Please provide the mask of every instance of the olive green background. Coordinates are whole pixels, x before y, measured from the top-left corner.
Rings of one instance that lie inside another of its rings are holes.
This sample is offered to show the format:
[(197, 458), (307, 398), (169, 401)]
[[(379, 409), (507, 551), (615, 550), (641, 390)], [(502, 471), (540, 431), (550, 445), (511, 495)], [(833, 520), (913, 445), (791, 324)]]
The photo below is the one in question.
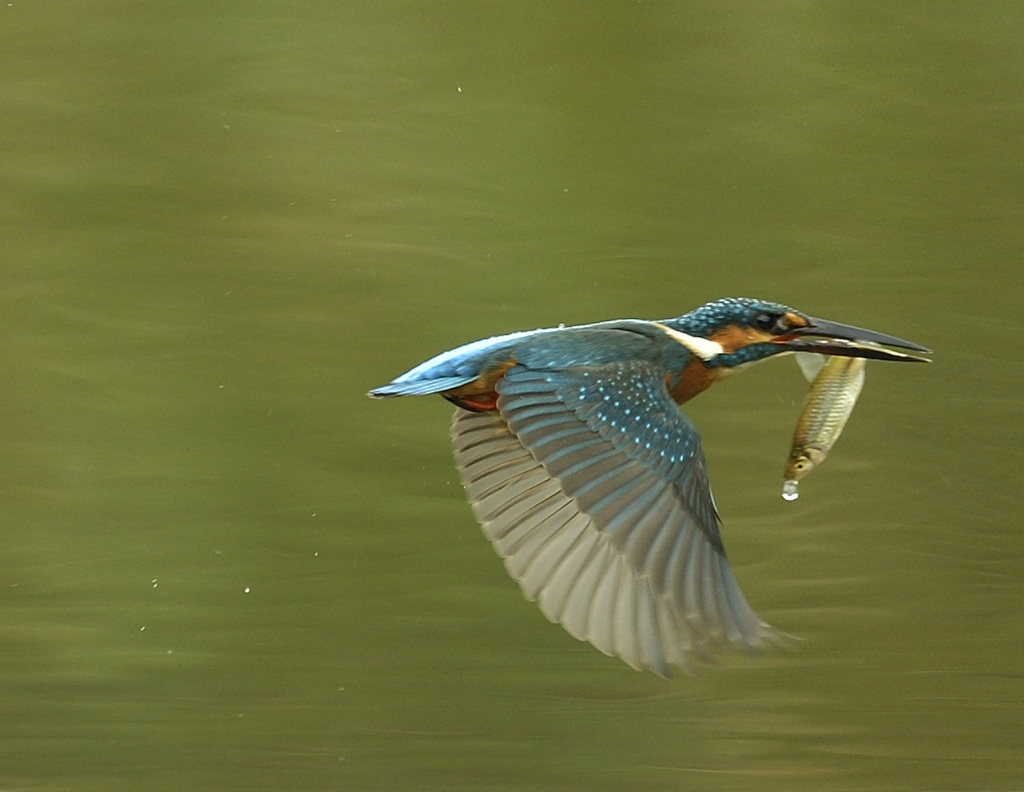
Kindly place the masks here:
[[(61, 2), (18, 0), (0, 6), (0, 788), (24, 790), (1020, 790), (1024, 785), (1024, 540), (1021, 530), (1024, 184), (1024, 5), (1016, 3), (654, 2)], [(864, 395), (831, 459), (803, 483), (799, 502), (781, 500), (782, 468), (806, 383), (791, 360), (769, 361), (686, 406), (701, 428), (731, 559), (750, 604), (796, 644), (755, 658), (733, 652), (692, 679), (639, 674), (566, 635), (520, 597), (465, 506), (446, 443), (450, 407), (437, 398), (372, 403), (363, 393), (441, 350), (501, 332), (622, 317), (667, 318), (727, 294), (779, 300), (811, 314), (899, 335), (934, 348), (934, 365), (869, 364)]]

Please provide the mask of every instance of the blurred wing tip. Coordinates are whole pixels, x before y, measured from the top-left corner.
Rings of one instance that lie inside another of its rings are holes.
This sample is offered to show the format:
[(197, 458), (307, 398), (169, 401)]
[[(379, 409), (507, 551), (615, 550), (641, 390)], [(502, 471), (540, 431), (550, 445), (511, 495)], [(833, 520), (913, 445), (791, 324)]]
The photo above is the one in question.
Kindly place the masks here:
[(763, 631), (757, 644), (751, 647), (751, 651), (756, 652), (761, 649), (768, 646), (788, 651), (797, 651), (803, 643), (804, 639), (800, 637), (775, 629), (768, 625), (762, 623)]

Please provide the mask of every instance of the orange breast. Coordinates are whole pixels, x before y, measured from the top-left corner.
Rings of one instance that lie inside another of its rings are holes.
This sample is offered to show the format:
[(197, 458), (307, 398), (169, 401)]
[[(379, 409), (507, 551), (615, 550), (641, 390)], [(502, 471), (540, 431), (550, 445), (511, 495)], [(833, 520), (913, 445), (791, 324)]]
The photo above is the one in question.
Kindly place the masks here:
[(721, 370), (717, 368), (708, 368), (698, 359), (694, 357), (679, 376), (677, 381), (673, 384), (674, 377), (670, 375), (666, 377), (666, 384), (672, 397), (678, 404), (682, 404), (709, 388), (720, 376)]

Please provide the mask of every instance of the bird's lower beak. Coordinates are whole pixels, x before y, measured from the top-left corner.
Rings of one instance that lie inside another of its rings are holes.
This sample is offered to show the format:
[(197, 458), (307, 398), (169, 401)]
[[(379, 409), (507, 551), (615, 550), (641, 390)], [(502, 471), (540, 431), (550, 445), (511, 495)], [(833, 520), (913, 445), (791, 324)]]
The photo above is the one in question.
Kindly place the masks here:
[(787, 350), (797, 352), (812, 352), (829, 355), (910, 362), (930, 362), (929, 358), (887, 348), (891, 347), (918, 352), (930, 353), (929, 349), (914, 343), (892, 336), (865, 329), (807, 316), (809, 324), (777, 338), (774, 342), (785, 346)]

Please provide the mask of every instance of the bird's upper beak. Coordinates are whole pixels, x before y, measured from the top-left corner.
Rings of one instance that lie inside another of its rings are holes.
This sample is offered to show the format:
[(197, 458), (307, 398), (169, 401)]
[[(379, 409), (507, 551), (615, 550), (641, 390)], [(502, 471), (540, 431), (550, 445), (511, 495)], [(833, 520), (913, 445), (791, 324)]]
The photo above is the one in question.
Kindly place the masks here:
[(930, 362), (929, 358), (887, 348), (891, 347), (918, 352), (930, 353), (929, 349), (914, 343), (892, 336), (865, 329), (812, 317), (805, 317), (809, 323), (806, 327), (796, 328), (790, 332), (775, 339), (775, 343), (785, 346), (788, 351), (801, 352), (812, 352), (829, 355), (910, 362)]

